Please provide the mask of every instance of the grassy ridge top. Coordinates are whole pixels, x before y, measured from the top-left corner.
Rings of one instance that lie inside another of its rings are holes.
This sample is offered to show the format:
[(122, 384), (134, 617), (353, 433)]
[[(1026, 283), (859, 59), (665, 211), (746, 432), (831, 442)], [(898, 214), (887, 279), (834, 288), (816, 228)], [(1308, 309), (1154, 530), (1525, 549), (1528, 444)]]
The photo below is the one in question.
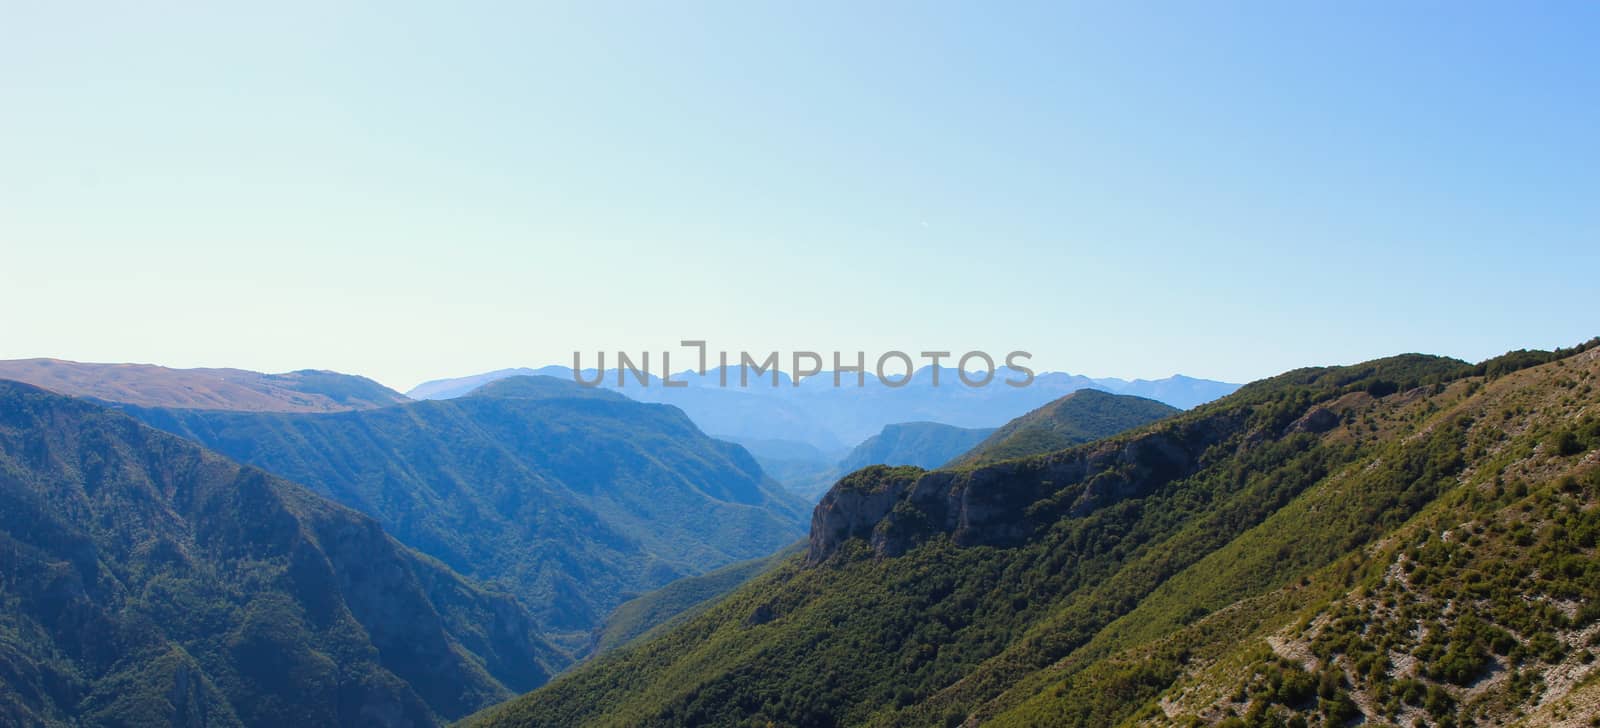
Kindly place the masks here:
[(411, 401), (404, 396), (364, 377), (319, 370), (303, 370), (274, 375), (235, 369), (175, 369), (151, 365), (83, 363), (51, 359), (0, 360), (0, 378), (24, 382), (65, 395), (149, 407), (278, 412), (327, 412), (374, 408)]

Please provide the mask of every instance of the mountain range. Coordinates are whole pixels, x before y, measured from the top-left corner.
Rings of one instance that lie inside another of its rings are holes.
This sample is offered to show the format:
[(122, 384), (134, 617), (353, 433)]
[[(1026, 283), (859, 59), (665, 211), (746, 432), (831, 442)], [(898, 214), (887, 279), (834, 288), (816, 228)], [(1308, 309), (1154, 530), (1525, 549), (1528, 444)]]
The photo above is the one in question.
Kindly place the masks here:
[[(0, 363), (67, 392), (0, 379), (0, 723), (27, 725), (433, 725), (464, 718), (467, 726), (1078, 726), (1591, 725), (1600, 703), (1600, 339), (1569, 350), (1513, 352), (1478, 364), (1419, 354), (1287, 372), (1189, 410), (1082, 387), (989, 430), (920, 421), (888, 424), (849, 453), (796, 440), (751, 438), (747, 448), (710, 438), (680, 409), (549, 376), (496, 377), (450, 400), (413, 401), (359, 377), (310, 370), (280, 375), (27, 361)], [(764, 471), (762, 462), (819, 462), (833, 469), (804, 529), (805, 505)]]
[[(1162, 419), (1179, 411), (1152, 400), (1083, 389), (1010, 422), (998, 430), (972, 430), (925, 422), (885, 426), (883, 432), (865, 441), (836, 463), (804, 461), (810, 469), (793, 472), (787, 486), (813, 500), (849, 474), (868, 467), (907, 465), (925, 468), (1027, 456), (1105, 437)], [(785, 551), (770, 556), (724, 567), (706, 575), (681, 579), (620, 606), (608, 619), (596, 638), (596, 649), (603, 653), (688, 618), (753, 577), (781, 564)], [(773, 461), (768, 458), (804, 456), (790, 448), (764, 449), (757, 459), (770, 472), (799, 467), (794, 459)], [(992, 437), (997, 432), (1007, 433), (1003, 438)]]
[(517, 596), (533, 612), (545, 636), (579, 652), (610, 610), (633, 595), (730, 563), (763, 556), (803, 536), (804, 504), (771, 481), (743, 448), (706, 437), (676, 407), (635, 402), (619, 394), (546, 377), (514, 377), (493, 382), (467, 397), (337, 413), (234, 412), (125, 406), (123, 410), (147, 423), (296, 482), (377, 519), (402, 542), (468, 576)]
[[(855, 376), (846, 374), (837, 388), (831, 371), (802, 379), (798, 385), (784, 372), (761, 374), (751, 369), (735, 368), (709, 370), (703, 375), (687, 370), (671, 377), (683, 387), (664, 387), (660, 378), (650, 374), (642, 385), (630, 372), (587, 370), (581, 373), (585, 382), (599, 380), (601, 388), (617, 390), (636, 400), (674, 404), (685, 411), (704, 431), (743, 442), (758, 441), (800, 443), (826, 453), (843, 452), (892, 424), (927, 421), (971, 429), (994, 428), (1074, 391), (1087, 389), (1150, 398), (1185, 410), (1237, 390), (1238, 385), (1177, 375), (1161, 380), (1098, 379), (1056, 372), (1037, 374), (1026, 387), (1004, 385), (1005, 380), (1023, 381), (1023, 373), (1001, 367), (989, 385), (977, 388), (962, 384), (957, 369), (922, 367), (902, 386), (888, 386), (870, 374), (858, 388)], [(552, 366), (538, 369), (507, 369), (462, 378), (427, 381), (407, 393), (413, 399), (446, 399), (461, 396), (490, 381), (516, 375), (541, 375), (570, 380), (575, 377), (571, 368)]]
[(328, 412), (375, 408), (406, 402), (408, 398), (367, 378), (319, 370), (302, 370), (275, 375), (236, 369), (175, 369), (153, 365), (84, 363), (52, 359), (25, 359), (21, 360), (0, 360), (0, 378), (28, 383), (52, 391), (86, 399), (154, 407), (280, 412)]
[(1600, 340), (1557, 352), (1516, 352), (1475, 365), (1443, 357), (1404, 355), (1348, 366), (1301, 369), (1249, 385), (1223, 399), (1118, 435), (1043, 454), (942, 470), (873, 465), (838, 481), (814, 510), (807, 552), (791, 557), (688, 619), (573, 670), (533, 693), (472, 717), (472, 726), (1036, 726), (1589, 725), (1600, 703), (1596, 650), (1600, 614), (1600, 347)]
[(536, 622), (512, 597), (484, 589), (388, 537), (378, 522), (268, 473), (239, 464), (100, 406), (15, 382), (0, 381), (0, 624), (0, 722), (7, 725), (202, 726), (348, 725), (363, 726), (434, 726), (538, 685), (569, 662), (567, 656), (539, 638)]

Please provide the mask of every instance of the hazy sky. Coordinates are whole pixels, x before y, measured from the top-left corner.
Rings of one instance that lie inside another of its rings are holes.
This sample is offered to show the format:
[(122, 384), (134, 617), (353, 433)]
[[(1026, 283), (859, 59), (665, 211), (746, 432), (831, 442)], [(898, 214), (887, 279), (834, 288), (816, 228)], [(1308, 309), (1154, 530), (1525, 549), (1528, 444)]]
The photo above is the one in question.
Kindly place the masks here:
[(280, 370), (315, 367), (366, 374), (394, 387), (502, 367), (569, 362), (574, 349), (664, 350), (689, 337), (731, 350), (1029, 349), (1037, 367), (1103, 376), (1191, 375), (1243, 381), (1298, 367), (1416, 350), (1479, 359), (1511, 348), (1571, 345), (1600, 331), (1600, 3), (1047, 3), (401, 3), (0, 2), (0, 355)]

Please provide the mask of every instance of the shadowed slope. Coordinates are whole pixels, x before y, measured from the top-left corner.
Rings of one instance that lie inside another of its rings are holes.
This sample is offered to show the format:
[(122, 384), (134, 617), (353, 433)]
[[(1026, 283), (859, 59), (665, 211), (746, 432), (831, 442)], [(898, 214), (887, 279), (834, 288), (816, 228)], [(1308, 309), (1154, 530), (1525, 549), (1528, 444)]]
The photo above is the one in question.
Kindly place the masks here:
[(432, 725), (538, 685), (566, 663), (567, 658), (538, 640), (532, 620), (510, 597), (484, 591), (387, 537), (376, 522), (277, 477), (240, 465), (112, 411), (21, 384), (0, 380), (0, 624), (0, 722), (11, 724), (83, 722), (114, 725)]
[(706, 437), (676, 408), (634, 402), (615, 394), (547, 378), (517, 377), (496, 382), (474, 396), (365, 411), (316, 415), (129, 409), (150, 424), (193, 439), (230, 456), (300, 482), (376, 518), (400, 540), (467, 575), (513, 592), (533, 610), (544, 630), (577, 649), (588, 642), (588, 633), (629, 593), (639, 593), (732, 562), (765, 555), (802, 536), (802, 506), (770, 482), (743, 448)]

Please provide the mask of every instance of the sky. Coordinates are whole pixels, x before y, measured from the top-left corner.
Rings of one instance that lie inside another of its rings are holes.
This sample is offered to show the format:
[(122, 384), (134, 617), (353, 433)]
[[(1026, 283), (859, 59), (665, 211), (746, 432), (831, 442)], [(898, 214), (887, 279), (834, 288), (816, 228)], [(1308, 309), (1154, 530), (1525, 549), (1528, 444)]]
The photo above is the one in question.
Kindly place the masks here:
[(1034, 368), (1130, 378), (1176, 374), (1243, 382), (1296, 368), (1416, 351), (1480, 360), (1507, 350), (1576, 344), (1600, 331), (1600, 4), (1433, 2), (946, 3), (942, 2), (312, 3), (0, 2), (0, 358), (49, 357), (281, 371), (313, 367), (363, 374), (402, 390), (424, 380), (508, 367), (571, 363), (572, 351), (662, 351), (701, 338), (715, 351), (1029, 350)]

